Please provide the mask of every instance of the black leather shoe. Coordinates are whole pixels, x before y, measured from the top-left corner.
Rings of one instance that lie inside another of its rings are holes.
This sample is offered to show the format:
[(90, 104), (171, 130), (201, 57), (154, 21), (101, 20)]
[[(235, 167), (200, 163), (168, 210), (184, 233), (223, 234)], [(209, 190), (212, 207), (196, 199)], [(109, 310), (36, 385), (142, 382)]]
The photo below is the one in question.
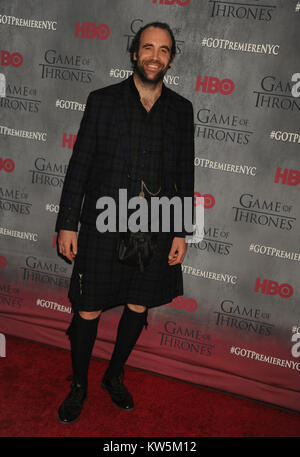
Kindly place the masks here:
[(70, 392), (64, 401), (59, 408), (58, 413), (58, 422), (66, 424), (72, 424), (78, 420), (84, 403), (87, 399), (87, 389), (83, 387), (79, 384), (72, 383)]
[(121, 375), (117, 377), (108, 377), (106, 371), (103, 378), (101, 382), (101, 387), (110, 394), (112, 401), (114, 405), (123, 410), (129, 411), (134, 408), (133, 400), (131, 395), (123, 383), (123, 379), (124, 375), (123, 370)]

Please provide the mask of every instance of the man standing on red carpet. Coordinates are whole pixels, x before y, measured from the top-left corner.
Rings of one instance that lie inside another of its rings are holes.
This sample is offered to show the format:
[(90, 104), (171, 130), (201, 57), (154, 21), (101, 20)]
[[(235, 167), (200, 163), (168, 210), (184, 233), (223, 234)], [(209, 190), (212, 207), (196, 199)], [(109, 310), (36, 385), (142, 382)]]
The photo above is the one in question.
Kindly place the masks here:
[[(68, 333), (70, 338), (73, 370), (73, 380), (70, 392), (58, 409), (58, 420), (63, 423), (73, 423), (78, 419), (87, 396), (89, 363), (97, 333), (98, 323), (101, 312), (114, 306), (125, 305), (119, 324), (115, 346), (108, 368), (101, 382), (102, 388), (109, 393), (114, 404), (124, 410), (132, 410), (134, 406), (132, 396), (123, 383), (125, 364), (147, 322), (148, 309), (168, 303), (177, 296), (183, 294), (183, 283), (181, 265), (186, 253), (186, 237), (192, 230), (174, 230), (174, 223), (168, 231), (160, 230), (154, 235), (151, 231), (141, 237), (130, 234), (129, 241), (116, 231), (100, 233), (97, 223), (98, 211), (96, 205), (100, 196), (109, 196), (116, 199), (120, 189), (126, 189), (130, 198), (138, 195), (149, 202), (153, 196), (178, 197), (183, 201), (184, 197), (194, 198), (194, 133), (192, 103), (163, 85), (163, 77), (171, 66), (176, 52), (174, 36), (168, 24), (157, 22), (142, 27), (134, 38), (130, 51), (133, 65), (133, 76), (122, 82), (90, 93), (67, 172), (61, 197), (57, 224), (59, 253), (74, 263), (69, 292), (74, 314)], [(79, 220), (81, 224), (78, 239), (77, 234)], [(148, 259), (142, 264), (146, 252)]]

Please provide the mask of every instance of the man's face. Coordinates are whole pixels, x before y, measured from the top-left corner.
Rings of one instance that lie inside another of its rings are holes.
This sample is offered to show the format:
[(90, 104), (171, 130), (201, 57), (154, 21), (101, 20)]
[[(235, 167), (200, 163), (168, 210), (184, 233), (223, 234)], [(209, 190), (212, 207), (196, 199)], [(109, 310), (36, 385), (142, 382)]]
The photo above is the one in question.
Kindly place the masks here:
[(142, 32), (138, 53), (134, 53), (133, 57), (136, 62), (135, 71), (144, 83), (145, 82), (155, 84), (162, 80), (168, 69), (171, 65), (171, 53), (172, 41), (170, 35), (167, 30), (154, 27), (150, 27)]

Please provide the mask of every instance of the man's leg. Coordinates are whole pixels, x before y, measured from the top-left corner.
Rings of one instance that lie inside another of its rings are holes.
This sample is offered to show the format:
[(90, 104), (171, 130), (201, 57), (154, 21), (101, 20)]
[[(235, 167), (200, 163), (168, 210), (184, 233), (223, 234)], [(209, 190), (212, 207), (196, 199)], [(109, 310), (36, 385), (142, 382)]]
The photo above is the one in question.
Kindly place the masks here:
[(71, 328), (69, 332), (70, 336), (73, 373), (73, 382), (79, 384), (87, 389), (88, 385), (88, 369), (92, 352), (97, 334), (98, 323), (100, 318), (101, 311), (95, 312), (80, 312), (74, 316), (74, 320), (71, 325)]
[(74, 314), (73, 319), (68, 331), (71, 343), (71, 352), (73, 371), (73, 380), (70, 393), (60, 407), (58, 414), (58, 420), (63, 423), (73, 423), (78, 419), (87, 396), (88, 380), (88, 369), (92, 352), (97, 334), (97, 329), (101, 311), (95, 312), (78, 312)]
[(106, 371), (101, 384), (103, 388), (110, 393), (113, 403), (120, 408), (125, 410), (129, 410), (133, 409), (133, 401), (132, 397), (122, 382), (122, 374), (123, 368), (141, 333), (145, 325), (147, 325), (147, 319), (148, 309), (144, 306), (132, 304), (127, 304), (124, 308), (118, 327), (117, 337), (113, 353), (107, 370)]

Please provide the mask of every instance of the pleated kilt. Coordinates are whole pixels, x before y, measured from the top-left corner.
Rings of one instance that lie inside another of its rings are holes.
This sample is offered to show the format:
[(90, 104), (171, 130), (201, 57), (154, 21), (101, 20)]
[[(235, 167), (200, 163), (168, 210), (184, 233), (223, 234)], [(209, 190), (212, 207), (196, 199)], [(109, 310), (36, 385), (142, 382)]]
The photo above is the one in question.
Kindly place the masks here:
[(68, 295), (74, 311), (95, 311), (108, 309), (120, 305), (128, 303), (140, 305), (150, 308), (162, 305), (171, 302), (173, 298), (183, 294), (183, 282), (181, 264), (168, 266), (168, 256), (173, 239), (169, 233), (158, 233), (158, 239), (157, 246), (150, 263), (142, 273), (137, 267), (123, 265), (117, 259), (117, 234), (102, 234), (97, 231), (96, 227), (82, 223), (78, 236), (78, 252), (74, 262)]

